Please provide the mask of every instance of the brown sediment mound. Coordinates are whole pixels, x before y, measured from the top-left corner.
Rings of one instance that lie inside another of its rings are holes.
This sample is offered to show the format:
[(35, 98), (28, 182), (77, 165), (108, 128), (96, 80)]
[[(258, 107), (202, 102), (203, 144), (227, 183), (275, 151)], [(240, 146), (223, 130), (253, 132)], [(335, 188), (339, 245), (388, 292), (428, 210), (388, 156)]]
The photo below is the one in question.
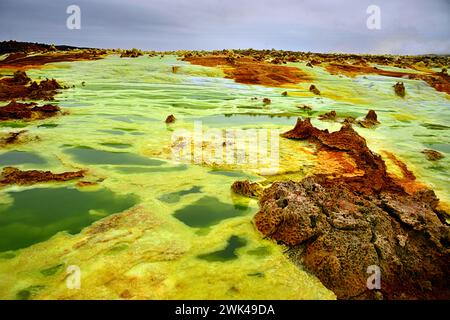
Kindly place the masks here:
[(174, 115), (170, 114), (172, 115), (167, 116), (166, 121), (165, 119), (165, 123), (171, 123), (175, 122), (176, 119)]
[(320, 95), (320, 91), (316, 86), (312, 84), (309, 88), (309, 91), (315, 94), (316, 95)]
[(325, 67), (327, 71), (333, 74), (342, 74), (347, 76), (354, 77), (360, 75), (371, 74), (375, 74), (392, 77), (412, 79), (415, 80), (423, 80), (435, 89), (435, 90), (449, 94), (450, 94), (450, 77), (447, 73), (443, 72), (435, 72), (415, 73), (384, 70), (370, 66), (354, 65), (331, 63)]
[(0, 147), (12, 144), (18, 143), (23, 134), (27, 132), (27, 130), (20, 130), (22, 131), (12, 132), (8, 133), (5, 137), (0, 137)]
[(321, 120), (336, 120), (337, 116), (336, 111), (333, 110), (324, 114), (318, 116), (320, 117), (317, 117)]
[(12, 53), (6, 58), (0, 61), (0, 69), (19, 69), (23, 70), (40, 67), (41, 66), (49, 63), (78, 61), (89, 60), (95, 60), (102, 59), (107, 52), (103, 50), (80, 50), (66, 51), (48, 52), (30, 55), (22, 52)]
[(38, 107), (36, 103), (19, 103), (12, 101), (7, 105), (0, 108), (0, 120), (17, 120), (21, 119), (26, 120), (34, 120), (43, 119), (55, 116), (60, 112), (60, 108), (57, 106), (49, 104), (39, 107)]
[(373, 110), (369, 110), (368, 113), (363, 120), (358, 121), (358, 124), (363, 127), (366, 128), (370, 128), (379, 124), (378, 118), (376, 112)]
[(180, 66), (172, 66), (172, 73), (175, 73), (173, 74), (177, 73), (180, 68)]
[[(353, 158), (358, 168), (363, 170), (364, 174), (359, 176), (331, 178), (325, 175), (315, 175), (298, 182), (276, 182), (264, 192), (260, 200), (260, 210), (255, 217), (256, 226), (264, 235), (288, 245), (290, 257), (312, 272), (341, 299), (371, 299), (375, 298), (394, 299), (450, 299), (450, 228), (445, 224), (441, 213), (437, 208), (439, 201), (432, 190), (422, 189), (409, 193), (392, 177), (387, 174), (385, 164), (381, 157), (370, 151), (364, 139), (347, 124), (339, 131), (331, 133), (313, 127), (308, 119), (304, 121), (299, 119), (295, 128), (282, 136), (295, 139), (305, 139), (317, 145), (319, 149), (344, 152)], [(370, 290), (367, 285), (373, 266), (381, 271), (381, 288)], [(405, 166), (404, 175), (409, 173)], [(416, 178), (411, 174), (410, 179)]]
[(234, 193), (242, 195), (247, 197), (258, 198), (262, 195), (263, 189), (261, 185), (255, 182), (256, 183), (251, 183), (251, 182), (247, 180), (242, 180), (244, 181), (236, 181), (232, 184), (231, 188)]
[(43, 100), (53, 100), (55, 95), (57, 94), (57, 90), (62, 89), (62, 86), (54, 79), (47, 79), (43, 80), (38, 83), (35, 81), (31, 82), (31, 79), (22, 71), (16, 71), (12, 77), (5, 77), (0, 79), (0, 100), (5, 101), (5, 100), (20, 99)]
[(312, 107), (307, 105), (300, 105), (298, 106), (297, 107), (297, 108), (302, 110), (305, 111), (311, 111), (312, 109)]
[(284, 66), (257, 60), (251, 57), (233, 57), (232, 60), (229, 56), (223, 55), (209, 55), (207, 56), (185, 56), (184, 60), (193, 64), (212, 67), (221, 67), (228, 78), (234, 79), (237, 83), (262, 85), (275, 87), (295, 84), (307, 81), (310, 79), (306, 73), (295, 67)]
[(54, 181), (59, 182), (72, 180), (85, 177), (85, 172), (86, 171), (82, 170), (74, 172), (67, 172), (56, 174), (49, 171), (40, 171), (36, 170), (22, 171), (19, 169), (12, 167), (5, 167), (2, 172), (0, 176), (0, 184), (5, 184), (7, 185), (12, 184), (25, 185), (29, 185), (37, 183)]
[(421, 152), (426, 155), (427, 159), (431, 161), (436, 161), (441, 159), (444, 158), (444, 155), (441, 153), (435, 150), (427, 149), (425, 149)]
[(333, 110), (320, 115), (318, 117), (319, 120), (339, 122), (345, 124), (353, 124), (353, 123), (357, 124), (362, 127), (367, 128), (371, 128), (379, 124), (380, 122), (378, 121), (376, 112), (373, 110), (369, 110), (367, 115), (361, 120), (357, 120), (354, 118), (350, 116), (343, 118), (339, 117), (336, 112), (336, 111)]
[(395, 94), (400, 97), (404, 98), (406, 93), (405, 91), (405, 87), (403, 83), (402, 82), (398, 82), (393, 86)]
[(263, 98), (263, 104), (264, 104), (266, 105), (271, 104), (271, 99), (267, 98)]
[(120, 56), (122, 58), (124, 57), (135, 58), (143, 55), (143, 52), (140, 50), (134, 48), (132, 49), (123, 51)]
[(352, 127), (350, 123), (345, 123), (340, 130), (330, 133), (327, 129), (321, 130), (313, 126), (309, 118), (304, 120), (298, 119), (295, 128), (281, 135), (283, 137), (291, 139), (306, 140), (317, 145), (319, 151), (344, 152), (355, 161), (356, 168), (364, 172), (363, 176), (347, 177), (341, 178), (347, 183), (351, 184), (355, 190), (361, 193), (369, 194), (383, 190), (398, 191), (402, 189), (388, 174), (386, 170), (386, 165), (380, 156), (372, 152), (368, 147), (364, 138), (359, 135)]

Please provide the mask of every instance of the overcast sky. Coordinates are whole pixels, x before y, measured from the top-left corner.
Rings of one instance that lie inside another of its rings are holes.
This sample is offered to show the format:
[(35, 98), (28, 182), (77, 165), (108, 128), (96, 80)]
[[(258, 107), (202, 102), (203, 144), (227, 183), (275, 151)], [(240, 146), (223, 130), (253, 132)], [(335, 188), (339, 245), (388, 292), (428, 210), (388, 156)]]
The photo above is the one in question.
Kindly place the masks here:
[[(450, 54), (450, 0), (269, 0), (89, 0), (0, 0), (0, 40), (14, 40), (108, 48), (128, 48), (135, 47), (143, 49), (168, 50), (178, 49), (269, 48), (304, 51), (323, 52), (387, 53), (406, 54), (437, 53)], [(69, 30), (66, 26), (66, 8), (73, 3), (81, 8), (81, 30)], [(365, 11), (371, 3), (381, 8), (381, 30), (369, 30), (365, 22), (369, 16)]]

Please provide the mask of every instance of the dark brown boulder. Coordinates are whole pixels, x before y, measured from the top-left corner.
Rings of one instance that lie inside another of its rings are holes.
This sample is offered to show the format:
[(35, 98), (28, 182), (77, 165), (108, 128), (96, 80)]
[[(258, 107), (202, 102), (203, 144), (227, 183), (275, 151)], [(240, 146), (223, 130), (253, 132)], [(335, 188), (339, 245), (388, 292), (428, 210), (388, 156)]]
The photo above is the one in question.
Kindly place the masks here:
[(248, 197), (257, 198), (261, 196), (263, 189), (261, 185), (257, 183), (252, 183), (247, 180), (243, 180), (245, 181), (236, 181), (232, 184), (231, 188), (234, 193)]
[(175, 122), (176, 119), (174, 115), (170, 115), (166, 118), (165, 123), (171, 123)]
[(400, 97), (404, 98), (406, 93), (405, 91), (405, 87), (403, 83), (402, 82), (398, 82), (393, 86), (394, 88), (395, 94)]
[(312, 84), (309, 88), (309, 91), (315, 94), (316, 95), (320, 95), (320, 91), (316, 86)]
[(431, 161), (436, 161), (441, 159), (444, 158), (444, 155), (441, 153), (435, 150), (427, 149), (425, 149), (421, 152), (426, 155), (427, 159)]
[(337, 119), (337, 116), (336, 111), (333, 110), (324, 114), (321, 115), (320, 114), (318, 118), (321, 120), (333, 120), (333, 121)]
[(373, 110), (369, 110), (368, 114), (367, 114), (363, 120), (358, 121), (358, 124), (363, 127), (366, 128), (371, 128), (379, 124), (380, 123), (377, 118), (378, 118), (376, 112)]

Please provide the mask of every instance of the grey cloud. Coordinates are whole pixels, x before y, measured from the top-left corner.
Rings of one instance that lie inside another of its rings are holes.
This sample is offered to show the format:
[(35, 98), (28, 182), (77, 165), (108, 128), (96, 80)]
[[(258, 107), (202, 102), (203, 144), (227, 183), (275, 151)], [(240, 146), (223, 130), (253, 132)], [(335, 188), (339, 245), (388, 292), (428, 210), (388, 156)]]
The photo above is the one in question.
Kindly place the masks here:
[[(450, 2), (446, 0), (424, 1), (419, 0), (407, 1), (372, 0), (352, 1), (317, 0), (181, 0), (130, 0), (126, 1), (112, 0), (58, 0), (0, 0), (0, 39), (10, 39), (98, 47), (136, 47), (144, 49), (170, 50), (177, 49), (266, 48), (327, 52), (356, 52), (413, 54), (426, 53), (450, 53)], [(82, 14), (82, 30), (68, 30), (65, 26), (67, 15), (65, 11), (69, 4), (79, 4)], [(372, 3), (381, 7), (382, 30), (368, 30), (366, 26), (366, 7)]]

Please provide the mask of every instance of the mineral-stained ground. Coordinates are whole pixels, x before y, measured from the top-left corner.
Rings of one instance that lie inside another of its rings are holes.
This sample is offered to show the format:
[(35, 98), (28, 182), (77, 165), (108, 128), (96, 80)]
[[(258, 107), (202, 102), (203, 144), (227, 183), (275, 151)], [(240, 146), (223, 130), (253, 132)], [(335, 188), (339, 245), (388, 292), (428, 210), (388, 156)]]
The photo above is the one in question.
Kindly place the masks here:
[[(241, 50), (154, 52), (88, 49), (7, 41), (0, 44), (0, 299), (450, 299), (449, 281), (450, 127), (448, 56), (399, 56), (324, 54), (268, 50)], [(257, 154), (259, 161), (227, 162), (205, 157), (217, 140), (204, 133), (199, 157), (193, 143), (184, 133), (197, 131), (200, 123), (202, 132), (221, 132), (218, 145), (245, 155)], [(270, 137), (276, 137), (274, 148), (260, 148), (259, 139), (240, 136), (231, 141), (225, 136), (228, 130), (250, 131), (261, 128)], [(380, 287), (369, 287), (370, 271), (377, 269), (381, 277)], [(70, 288), (74, 267), (81, 275), (79, 289)], [(186, 148), (184, 162), (174, 158), (173, 150)], [(277, 155), (277, 163), (269, 162), (272, 152)]]

